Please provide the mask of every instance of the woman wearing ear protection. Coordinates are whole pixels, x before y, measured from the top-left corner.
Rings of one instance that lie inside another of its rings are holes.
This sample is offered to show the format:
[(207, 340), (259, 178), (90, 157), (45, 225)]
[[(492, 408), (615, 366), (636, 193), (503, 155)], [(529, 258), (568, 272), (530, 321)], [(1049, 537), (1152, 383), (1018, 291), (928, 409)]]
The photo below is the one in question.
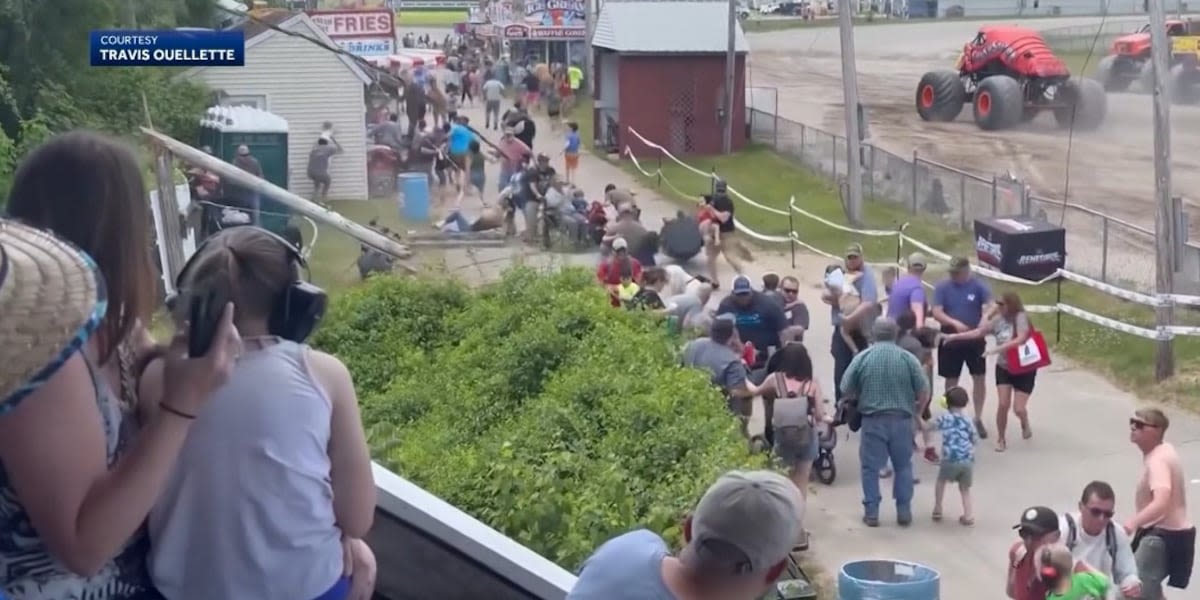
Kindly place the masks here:
[[(299, 278), (302, 259), (296, 249), (278, 236), (257, 227), (243, 226), (224, 230), (207, 240), (180, 272), (177, 323), (186, 319), (193, 299), (213, 294), (230, 298), (235, 308), (235, 323), (243, 338), (243, 352), (226, 384), (216, 389), (202, 415), (179, 415), (194, 422), (171, 477), (148, 519), (151, 544), (149, 567), (154, 584), (168, 600), (251, 598), (263, 600), (339, 600), (350, 597), (350, 580), (344, 576), (343, 537), (363, 538), (372, 524), (376, 498), (370, 461), (353, 384), (347, 368), (334, 356), (308, 348), (303, 342), (319, 321), (326, 305), (324, 292)], [(163, 370), (153, 361), (140, 382), (143, 409), (151, 414), (171, 408), (157, 402)]]

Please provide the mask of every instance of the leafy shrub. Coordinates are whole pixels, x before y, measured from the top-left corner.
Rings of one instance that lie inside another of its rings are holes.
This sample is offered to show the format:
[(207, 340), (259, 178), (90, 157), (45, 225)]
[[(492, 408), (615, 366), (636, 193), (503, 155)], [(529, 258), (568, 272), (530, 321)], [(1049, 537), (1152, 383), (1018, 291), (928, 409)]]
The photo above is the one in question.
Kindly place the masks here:
[(497, 283), (476, 291), (446, 280), (377, 278), (337, 299), (313, 343), (345, 360), (356, 380), (373, 454), (382, 464), (571, 570), (605, 539), (637, 527), (647, 527), (678, 543), (680, 519), (717, 475), (726, 469), (760, 467), (763, 459), (750, 455), (719, 394), (701, 372), (678, 368), (675, 348), (662, 325), (647, 315), (612, 309), (587, 270), (569, 269), (551, 275), (515, 268)]

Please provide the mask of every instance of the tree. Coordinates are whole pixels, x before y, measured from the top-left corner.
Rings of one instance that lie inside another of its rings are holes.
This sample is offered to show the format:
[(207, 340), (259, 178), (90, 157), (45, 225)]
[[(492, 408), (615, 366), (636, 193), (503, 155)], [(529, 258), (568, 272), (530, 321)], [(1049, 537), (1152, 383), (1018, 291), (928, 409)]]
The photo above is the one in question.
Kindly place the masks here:
[(145, 95), (155, 127), (187, 140), (195, 136), (198, 119), (211, 97), (202, 86), (175, 78), (178, 70), (159, 68), (92, 68), (89, 63), (89, 32), (96, 29), (169, 28), (184, 26), (210, 27), (215, 9), (208, 0), (8, 0), (0, 3), (0, 114), (0, 203), (16, 160), (29, 148), (35, 146), (51, 134), (82, 126), (126, 136), (146, 122), (141, 96)]

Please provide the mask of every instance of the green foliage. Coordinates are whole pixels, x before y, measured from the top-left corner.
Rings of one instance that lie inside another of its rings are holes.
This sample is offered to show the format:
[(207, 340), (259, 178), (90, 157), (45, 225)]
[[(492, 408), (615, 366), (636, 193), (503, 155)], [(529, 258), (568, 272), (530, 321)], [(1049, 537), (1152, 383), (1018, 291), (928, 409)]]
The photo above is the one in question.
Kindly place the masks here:
[(89, 30), (109, 28), (150, 29), (183, 26), (211, 27), (213, 6), (206, 0), (11, 0), (0, 3), (0, 206), (8, 189), (16, 163), (26, 152), (54, 134), (76, 128), (89, 128), (124, 136), (134, 134), (138, 126), (146, 124), (146, 105), (155, 127), (181, 140), (195, 139), (200, 114), (210, 99), (209, 92), (195, 83), (175, 78), (179, 70), (155, 68), (94, 68), (89, 66)]
[(391, 469), (565, 567), (573, 570), (604, 539), (637, 527), (647, 527), (678, 543), (681, 518), (716, 476), (726, 469), (760, 467), (763, 459), (750, 455), (720, 396), (702, 372), (678, 368), (675, 345), (660, 322), (644, 314), (613, 310), (587, 270), (570, 269), (551, 275), (515, 268), (497, 283), (477, 291), (443, 280), (378, 278), (337, 298), (313, 343), (343, 359), (355, 377), (374, 457)]

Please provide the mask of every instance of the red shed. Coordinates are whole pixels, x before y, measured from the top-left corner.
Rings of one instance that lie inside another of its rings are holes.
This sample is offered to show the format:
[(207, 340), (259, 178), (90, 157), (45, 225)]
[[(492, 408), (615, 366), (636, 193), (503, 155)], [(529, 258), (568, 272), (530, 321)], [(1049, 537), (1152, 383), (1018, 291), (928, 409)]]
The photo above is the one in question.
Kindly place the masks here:
[[(643, 155), (646, 149), (629, 128), (677, 155), (720, 153), (722, 149), (726, 58), (728, 43), (728, 2), (721, 0), (608, 0), (602, 4), (592, 43), (595, 54), (595, 131), (601, 146), (623, 149), (628, 145), (636, 155)], [(729, 116), (733, 119), (733, 151), (745, 146), (745, 63), (750, 49), (739, 23), (735, 29), (735, 83), (734, 106)]]

